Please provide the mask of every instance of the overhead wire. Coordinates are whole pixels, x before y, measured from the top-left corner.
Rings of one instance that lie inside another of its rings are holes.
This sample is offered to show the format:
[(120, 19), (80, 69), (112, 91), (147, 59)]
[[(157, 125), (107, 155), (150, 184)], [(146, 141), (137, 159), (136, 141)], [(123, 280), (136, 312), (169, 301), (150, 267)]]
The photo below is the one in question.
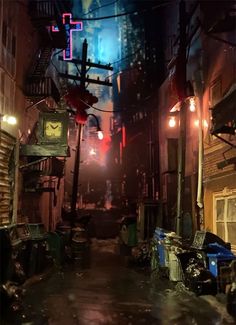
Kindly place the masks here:
[[(107, 110), (101, 109), (92, 105), (90, 105), (86, 102), (80, 98), (79, 99), (80, 101), (85, 104), (90, 108), (92, 108), (97, 111), (108, 113), (112, 113), (127, 112), (134, 112), (134, 110), (128, 109), (124, 109), (123, 107), (123, 109)], [(147, 100), (151, 98), (154, 93), (155, 95), (155, 92), (154, 92), (151, 94), (143, 100), (140, 101), (143, 103)]]
[(78, 20), (87, 21), (105, 20), (106, 19), (116, 18), (124, 16), (132, 15), (136, 15), (151, 11), (153, 11), (162, 7), (170, 5), (175, 0), (172, 0), (152, 7), (148, 9), (134, 10), (129, 12), (125, 12), (117, 14), (107, 16), (99, 17), (89, 18), (85, 18), (81, 17), (77, 18)]
[(116, 0), (110, 3), (106, 4), (105, 4), (101, 6), (98, 6), (98, 7), (91, 10), (83, 14), (83, 16), (85, 16), (91, 14), (91, 13), (101, 9), (105, 7), (110, 6), (118, 2), (120, 0)]
[(129, 58), (130, 57), (134, 56), (136, 54), (143, 49), (141, 48), (143, 47), (139, 47), (137, 50), (130, 54), (118, 60), (111, 63), (111, 65), (113, 65), (117, 63), (125, 60)]
[[(119, 14), (93, 18), (79, 18), (79, 20), (91, 21), (108, 19), (113, 18), (129, 15), (133, 14), (138, 15), (138, 14), (146, 12), (155, 10), (164, 6), (167, 6), (174, 2), (173, 1), (173, 0), (172, 1), (168, 1), (164, 3), (160, 4), (148, 9), (136, 10)], [(114, 110), (110, 111), (97, 108), (92, 105), (89, 105), (86, 103), (89, 107), (94, 109), (98, 111), (105, 112), (109, 113), (124, 112), (124, 109)], [(130, 54), (125, 57), (113, 62), (112, 64), (115, 64), (124, 60), (125, 60), (130, 57), (133, 56), (141, 50), (143, 48), (139, 47), (134, 53)], [(91, 11), (86, 13), (85, 15), (86, 15), (99, 9), (116, 3), (119, 0), (117, 0), (113, 2), (96, 8)], [(109, 75), (105, 78), (108, 78), (112, 76), (121, 72), (123, 71), (118, 71), (111, 74), (113, 75)], [(51, 62), (54, 67), (58, 73), (60, 73), (58, 69), (51, 59)], [(54, 53), (53, 57), (62, 52), (64, 50), (59, 50), (58, 52)], [(131, 70), (135, 67), (133, 67), (123, 70), (124, 71)], [(80, 99), (82, 102), (84, 101)]]

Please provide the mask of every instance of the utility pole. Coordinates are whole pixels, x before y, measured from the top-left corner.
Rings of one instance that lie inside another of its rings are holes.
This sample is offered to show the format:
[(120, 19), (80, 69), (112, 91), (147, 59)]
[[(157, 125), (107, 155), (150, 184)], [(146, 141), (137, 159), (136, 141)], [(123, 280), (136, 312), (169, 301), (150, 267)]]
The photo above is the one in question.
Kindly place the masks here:
[(179, 73), (180, 85), (179, 84), (181, 95), (180, 111), (179, 118), (179, 128), (178, 151), (178, 170), (177, 193), (176, 230), (176, 233), (181, 236), (182, 235), (183, 221), (183, 205), (185, 189), (185, 164), (186, 142), (186, 101), (185, 103), (186, 95), (186, 83), (187, 85), (186, 76), (186, 13), (185, 2), (181, 0), (179, 7), (179, 15), (180, 37), (179, 51), (178, 53), (177, 64), (179, 64), (179, 68), (177, 73)]
[[(59, 76), (63, 78), (70, 79), (77, 81), (80, 81), (80, 90), (85, 91), (86, 89), (85, 84), (86, 82), (91, 83), (104, 85), (109, 86), (113, 84), (108, 81), (104, 81), (98, 80), (90, 79), (86, 76), (87, 72), (91, 67), (99, 68), (112, 71), (114, 69), (109, 65), (105, 65), (97, 64), (87, 61), (87, 54), (88, 44), (86, 38), (83, 43), (82, 54), (82, 60), (72, 59), (70, 62), (75, 64), (78, 70), (77, 64), (81, 64), (80, 76), (76, 75), (70, 75), (66, 73), (60, 73)], [(71, 224), (73, 228), (74, 223), (76, 216), (76, 207), (79, 181), (80, 159), (80, 148), (83, 128), (83, 124), (79, 123), (78, 122), (77, 139), (77, 145), (76, 147), (75, 158), (73, 176), (72, 194), (71, 199)], [(63, 60), (63, 58), (59, 56), (59, 60)], [(88, 65), (88, 70), (87, 67)]]
[[(75, 155), (74, 169), (73, 174), (72, 197), (71, 195), (71, 212), (72, 218), (71, 222), (73, 225), (76, 212), (77, 195), (78, 191), (79, 172), (80, 162), (80, 147), (82, 135), (83, 127), (81, 123), (78, 124), (77, 135), (77, 143)], [(81, 90), (85, 90), (86, 69), (87, 51), (87, 42), (86, 39), (83, 43), (82, 54), (81, 72), (80, 76), (81, 78), (80, 80), (80, 84)]]

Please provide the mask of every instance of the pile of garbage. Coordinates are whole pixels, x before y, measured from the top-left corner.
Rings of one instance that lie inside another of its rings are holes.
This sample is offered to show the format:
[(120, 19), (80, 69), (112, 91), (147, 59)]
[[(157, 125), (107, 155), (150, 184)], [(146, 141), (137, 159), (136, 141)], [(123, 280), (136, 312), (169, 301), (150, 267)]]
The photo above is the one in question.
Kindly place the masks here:
[(236, 322), (236, 260), (235, 260), (231, 262), (230, 267), (231, 273), (230, 271), (231, 282), (227, 287), (226, 285), (227, 303), (227, 309), (228, 313), (235, 319)]
[(197, 296), (202, 295), (215, 295), (218, 293), (223, 293), (227, 295), (227, 309), (229, 314), (236, 318), (236, 256), (232, 253), (230, 245), (214, 234), (206, 231), (196, 231), (192, 244), (187, 246), (182, 244), (181, 238), (174, 233), (160, 228), (156, 228), (151, 245), (151, 268), (159, 273), (168, 277), (170, 281), (183, 285), (188, 290), (194, 292)]
[(150, 265), (151, 257), (150, 248), (148, 243), (146, 242), (145, 242), (138, 244), (136, 247), (132, 248), (132, 262), (137, 265), (140, 266), (146, 266)]

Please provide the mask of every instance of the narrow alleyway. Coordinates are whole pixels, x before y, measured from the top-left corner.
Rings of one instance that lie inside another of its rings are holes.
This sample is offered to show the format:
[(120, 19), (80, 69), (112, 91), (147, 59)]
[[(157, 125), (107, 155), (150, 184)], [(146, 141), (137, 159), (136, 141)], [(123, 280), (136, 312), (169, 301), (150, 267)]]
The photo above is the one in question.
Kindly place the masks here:
[(165, 279), (157, 280), (151, 280), (149, 272), (129, 266), (125, 257), (120, 255), (116, 239), (102, 240), (93, 239), (91, 246), (91, 256), (89, 265), (82, 269), (78, 264), (69, 264), (61, 270), (53, 271), (44, 279), (27, 287), (24, 299), (25, 313), (21, 321), (15, 324), (42, 325), (46, 324), (55, 325), (70, 325), (74, 324), (87, 325), (99, 325), (119, 324), (123, 325), (146, 324), (174, 324), (178, 325), (191, 324), (233, 324), (232, 320), (227, 314), (223, 305), (214, 298), (209, 296), (196, 298), (193, 294), (174, 290), (174, 286)]

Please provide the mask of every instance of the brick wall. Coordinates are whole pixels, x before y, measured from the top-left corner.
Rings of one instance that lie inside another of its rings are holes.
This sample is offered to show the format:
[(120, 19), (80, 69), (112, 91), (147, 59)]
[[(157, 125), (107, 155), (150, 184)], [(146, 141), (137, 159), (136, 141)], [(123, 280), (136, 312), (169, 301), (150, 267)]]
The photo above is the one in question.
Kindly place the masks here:
[(204, 173), (204, 180), (211, 179), (215, 177), (216, 176), (225, 175), (231, 172), (235, 172), (236, 174), (236, 170), (235, 165), (231, 164), (222, 169), (217, 168), (217, 163), (224, 161), (224, 159), (229, 159), (235, 157), (236, 157), (236, 149), (232, 148), (231, 150), (227, 151), (230, 147), (224, 147), (205, 155), (204, 158), (204, 165), (203, 169)]

